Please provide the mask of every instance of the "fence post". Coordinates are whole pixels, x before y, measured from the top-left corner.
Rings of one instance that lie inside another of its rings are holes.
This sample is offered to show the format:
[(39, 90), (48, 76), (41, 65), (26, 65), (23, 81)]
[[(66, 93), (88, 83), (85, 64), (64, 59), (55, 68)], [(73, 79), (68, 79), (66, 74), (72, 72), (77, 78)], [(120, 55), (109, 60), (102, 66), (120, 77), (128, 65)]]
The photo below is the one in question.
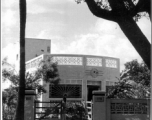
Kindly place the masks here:
[(111, 120), (111, 99), (106, 99), (106, 110), (107, 108), (106, 113), (106, 120)]
[(93, 91), (93, 120), (102, 120), (100, 119), (105, 120), (106, 120), (106, 100), (105, 91)]
[(34, 120), (35, 120), (36, 116), (36, 111), (37, 113), (36, 108), (36, 100), (34, 100)]
[(24, 120), (34, 120), (34, 106), (35, 102), (34, 104), (35, 98), (36, 93), (35, 90), (25, 90), (25, 99), (24, 112), (25, 112), (24, 115)]

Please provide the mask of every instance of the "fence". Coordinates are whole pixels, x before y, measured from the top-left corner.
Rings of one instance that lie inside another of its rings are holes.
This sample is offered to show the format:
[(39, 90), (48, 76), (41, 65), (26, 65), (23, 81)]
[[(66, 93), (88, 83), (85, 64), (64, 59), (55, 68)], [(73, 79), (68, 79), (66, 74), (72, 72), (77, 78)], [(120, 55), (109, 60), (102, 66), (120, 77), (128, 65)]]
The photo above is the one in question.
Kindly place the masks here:
[[(55, 100), (57, 101), (53, 101), (45, 102), (35, 101), (34, 118), (34, 120), (66, 120), (64, 119), (69, 120), (87, 120), (87, 112), (85, 108), (85, 105), (80, 101), (67, 101), (66, 104), (61, 101), (59, 101)], [(41, 104), (42, 104), (42, 106), (38, 106)]]
[(107, 110), (106, 115), (107, 120), (149, 120), (150, 108), (149, 109), (150, 103), (150, 101), (145, 99), (127, 99), (129, 100), (125, 99), (107, 99), (106, 102)]

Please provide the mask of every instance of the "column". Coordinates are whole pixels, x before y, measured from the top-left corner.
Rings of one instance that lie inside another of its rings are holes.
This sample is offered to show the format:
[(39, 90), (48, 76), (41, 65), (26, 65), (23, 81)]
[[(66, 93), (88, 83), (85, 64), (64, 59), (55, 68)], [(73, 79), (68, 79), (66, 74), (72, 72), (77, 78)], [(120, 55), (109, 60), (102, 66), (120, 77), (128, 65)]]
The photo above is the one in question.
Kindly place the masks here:
[(25, 90), (25, 100), (24, 113), (25, 111), (24, 116), (24, 120), (34, 120), (34, 105), (35, 97), (36, 93), (35, 90)]
[(93, 120), (106, 120), (106, 100), (105, 91), (93, 91)]

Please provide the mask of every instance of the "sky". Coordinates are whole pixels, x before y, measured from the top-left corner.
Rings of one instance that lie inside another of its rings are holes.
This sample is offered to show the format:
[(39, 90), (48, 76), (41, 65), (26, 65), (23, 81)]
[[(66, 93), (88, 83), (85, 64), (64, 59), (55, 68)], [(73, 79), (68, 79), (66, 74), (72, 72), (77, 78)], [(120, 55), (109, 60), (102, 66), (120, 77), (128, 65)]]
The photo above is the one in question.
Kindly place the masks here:
[[(51, 39), (51, 53), (56, 54), (71, 54), (94, 55), (115, 57), (120, 59), (120, 70), (124, 70), (124, 64), (136, 58), (139, 62), (143, 61), (139, 55), (124, 34), (117, 23), (100, 18), (97, 17), (92, 14), (85, 3), (78, 4), (73, 0), (27, 0), (27, 8), (26, 31), (26, 38), (30, 38)], [(18, 0), (2, 0), (1, 8), (2, 24), (1, 30), (2, 38), (1, 36), (2, 42), (2, 58), (5, 56), (11, 56), (13, 51), (11, 50), (19, 50), (13, 48), (13, 44), (19, 40), (19, 4)], [(137, 23), (149, 41), (151, 40), (151, 24), (149, 18), (142, 18)]]

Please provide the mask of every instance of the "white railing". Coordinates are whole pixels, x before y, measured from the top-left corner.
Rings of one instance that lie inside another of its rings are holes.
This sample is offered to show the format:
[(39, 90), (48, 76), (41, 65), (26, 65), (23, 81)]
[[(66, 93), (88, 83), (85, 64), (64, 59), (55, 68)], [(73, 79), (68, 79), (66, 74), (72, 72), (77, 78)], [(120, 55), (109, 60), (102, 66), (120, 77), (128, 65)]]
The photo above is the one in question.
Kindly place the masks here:
[(93, 105), (92, 101), (86, 101), (86, 106), (88, 114), (88, 120), (92, 120), (92, 105)]

